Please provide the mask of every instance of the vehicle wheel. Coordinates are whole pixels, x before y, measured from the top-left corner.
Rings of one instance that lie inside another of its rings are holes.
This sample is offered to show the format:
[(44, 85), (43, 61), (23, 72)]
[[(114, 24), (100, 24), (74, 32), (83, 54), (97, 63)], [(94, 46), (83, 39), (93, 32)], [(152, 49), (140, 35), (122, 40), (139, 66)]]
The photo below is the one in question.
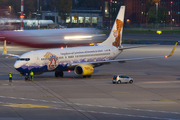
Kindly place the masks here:
[(129, 83), (132, 84), (133, 82), (133, 80), (130, 80)]
[(83, 78), (86, 78), (88, 76), (83, 76)]
[(92, 76), (90, 75), (86, 76), (89, 78)]
[(115, 84), (115, 82), (112, 83)]
[(117, 83), (117, 84), (121, 84), (121, 83), (120, 79)]
[(57, 71), (56, 73), (55, 71), (55, 77), (58, 77), (59, 76)]

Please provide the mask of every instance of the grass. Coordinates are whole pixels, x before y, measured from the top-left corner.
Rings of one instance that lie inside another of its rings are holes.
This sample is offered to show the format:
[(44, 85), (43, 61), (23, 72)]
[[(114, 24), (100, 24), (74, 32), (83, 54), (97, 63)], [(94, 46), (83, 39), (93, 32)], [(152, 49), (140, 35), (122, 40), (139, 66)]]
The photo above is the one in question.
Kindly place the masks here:
[[(157, 34), (156, 31), (157, 30), (151, 30), (145, 29), (147, 30), (132, 29), (124, 29), (123, 32), (123, 34)], [(180, 30), (171, 30), (173, 31), (169, 30), (159, 30), (162, 31), (162, 34), (180, 34)], [(110, 32), (110, 30), (103, 30), (101, 31), (105, 34), (109, 34)]]

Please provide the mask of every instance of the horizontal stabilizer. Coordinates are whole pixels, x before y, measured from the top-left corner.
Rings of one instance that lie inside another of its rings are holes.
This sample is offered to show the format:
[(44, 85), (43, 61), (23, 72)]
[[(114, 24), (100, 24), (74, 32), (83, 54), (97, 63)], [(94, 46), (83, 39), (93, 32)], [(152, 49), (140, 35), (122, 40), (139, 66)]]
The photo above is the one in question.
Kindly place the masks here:
[(7, 54), (6, 41), (5, 39), (4, 43), (4, 47), (2, 55), (7, 55), (8, 56), (15, 57), (19, 58), (19, 55), (9, 54)]

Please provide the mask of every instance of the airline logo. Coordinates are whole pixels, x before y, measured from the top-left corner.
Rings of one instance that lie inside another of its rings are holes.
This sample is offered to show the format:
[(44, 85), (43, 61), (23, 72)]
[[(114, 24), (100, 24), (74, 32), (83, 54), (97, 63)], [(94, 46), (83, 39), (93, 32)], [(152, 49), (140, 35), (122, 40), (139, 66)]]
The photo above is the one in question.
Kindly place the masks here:
[(89, 67), (85, 67), (85, 70), (94, 71), (94, 69)]
[(58, 66), (59, 60), (58, 62), (58, 57), (55, 55), (49, 52), (47, 52), (44, 56), (44, 57), (49, 59), (47, 67), (48, 70), (53, 70)]
[(123, 26), (123, 22), (121, 20), (117, 19), (116, 20), (116, 30), (113, 30), (113, 34), (115, 38), (115, 41), (111, 44), (114, 46), (118, 47), (120, 44), (120, 40), (121, 36), (120, 32), (121, 32)]

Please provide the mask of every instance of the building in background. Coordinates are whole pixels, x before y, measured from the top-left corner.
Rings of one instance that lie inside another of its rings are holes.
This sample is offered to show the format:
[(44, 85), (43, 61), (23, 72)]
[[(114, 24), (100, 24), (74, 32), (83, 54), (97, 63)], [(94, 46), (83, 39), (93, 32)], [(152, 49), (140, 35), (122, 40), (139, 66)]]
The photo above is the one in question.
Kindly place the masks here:
[[(147, 23), (147, 21), (145, 12), (146, 2), (149, 0), (101, 0), (103, 1), (102, 6), (103, 21), (104, 25), (105, 25), (109, 26), (110, 22), (110, 14), (112, 14), (117, 11), (118, 7), (119, 6), (124, 5), (126, 6), (125, 17), (124, 21), (125, 25), (128, 24), (143, 23)], [(180, 4), (180, 0), (161, 0), (158, 4), (158, 6), (162, 6), (166, 8), (167, 8), (168, 12), (168, 20), (170, 24), (171, 18), (171, 9), (172, 11), (172, 18), (173, 24), (177, 24), (180, 23), (180, 8), (179, 10)], [(111, 13), (110, 12), (110, 2), (112, 2), (112, 13)], [(171, 6), (172, 3), (172, 8)]]
[[(85, 9), (72, 9), (72, 10), (69, 17), (66, 20), (66, 25), (69, 27), (88, 27), (93, 26), (91, 27), (101, 26), (103, 25), (102, 22), (103, 24), (102, 19), (103, 21), (102, 16), (102, 10), (93, 10), (89, 9), (91, 10)], [(58, 24), (62, 24), (61, 18), (58, 16), (58, 12), (56, 11), (53, 12), (49, 11), (40, 11), (42, 15), (42, 19), (45, 20), (49, 20), (49, 19), (54, 21), (54, 23)]]

